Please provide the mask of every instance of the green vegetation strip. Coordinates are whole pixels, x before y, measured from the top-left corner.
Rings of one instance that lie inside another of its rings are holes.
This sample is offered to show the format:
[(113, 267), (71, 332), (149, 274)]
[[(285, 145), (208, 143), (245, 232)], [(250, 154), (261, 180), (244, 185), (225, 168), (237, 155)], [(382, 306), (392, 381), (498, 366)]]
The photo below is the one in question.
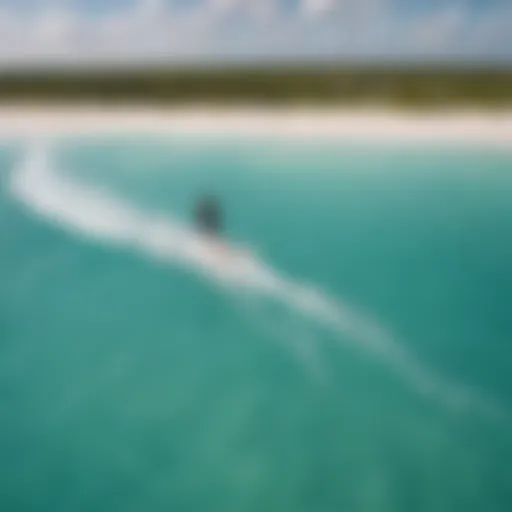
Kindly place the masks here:
[(276, 67), (269, 69), (256, 68), (220, 69), (153, 69), (144, 71), (88, 72), (65, 72), (0, 73), (0, 101), (43, 101), (55, 102), (89, 100), (111, 103), (121, 102), (168, 103), (222, 102), (228, 104), (258, 103), (273, 104), (390, 104), (418, 106), (471, 105), (503, 106), (512, 104), (512, 69), (460, 69), (447, 67), (439, 68), (316, 68)]

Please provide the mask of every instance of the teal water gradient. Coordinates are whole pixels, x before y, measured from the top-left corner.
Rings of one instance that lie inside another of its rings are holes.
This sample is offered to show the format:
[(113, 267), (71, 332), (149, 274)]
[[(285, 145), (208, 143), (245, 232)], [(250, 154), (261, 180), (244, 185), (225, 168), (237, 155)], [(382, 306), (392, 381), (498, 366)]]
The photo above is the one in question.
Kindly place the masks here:
[[(3, 413), (0, 425), (0, 506), (1, 510), (54, 511), (262, 510), (269, 511), (452, 511), (509, 510), (512, 502), (512, 231), (512, 154), (503, 150), (287, 143), (135, 138), (60, 142), (52, 151), (52, 173), (75, 184), (73, 190), (101, 187), (106, 207), (121, 199), (126, 207), (151, 219), (176, 219), (187, 223), (195, 197), (206, 190), (218, 193), (226, 206), (228, 235), (259, 254), (265, 264), (292, 282), (321, 291), (327, 302), (358, 311), (360, 325), (377, 324), (391, 334), (391, 345), (373, 350), (358, 326), (353, 333), (327, 325), (320, 313), (311, 315), (264, 296), (228, 290), (186, 266), (73, 231), (20, 199), (12, 187), (27, 149), (22, 145), (4, 145), (0, 153), (0, 392)], [(435, 392), (422, 393), (419, 375), (434, 383)], [(37, 196), (43, 185), (24, 183)], [(408, 354), (404, 362), (395, 353)]]

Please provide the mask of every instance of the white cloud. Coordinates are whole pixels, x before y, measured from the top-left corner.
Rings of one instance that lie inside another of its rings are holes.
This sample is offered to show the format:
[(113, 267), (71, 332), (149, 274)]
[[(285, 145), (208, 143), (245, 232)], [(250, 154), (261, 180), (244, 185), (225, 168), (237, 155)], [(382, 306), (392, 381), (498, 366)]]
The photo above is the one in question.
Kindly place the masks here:
[(218, 12), (223, 13), (230, 12), (236, 9), (240, 4), (240, 0), (211, 0), (206, 7), (210, 7), (211, 12)]
[(69, 45), (74, 43), (74, 39), (79, 35), (80, 27), (81, 29), (79, 20), (73, 12), (68, 10), (56, 7), (46, 11), (42, 15), (39, 19), (33, 21), (29, 28), (32, 30), (32, 37), (40, 41), (53, 47), (57, 47)]
[(132, 9), (112, 13), (99, 20), (89, 27), (91, 32), (97, 32), (99, 35), (108, 39), (125, 38), (140, 36), (144, 37), (153, 36), (158, 32), (162, 30), (165, 25), (169, 23), (170, 14), (167, 4), (161, 0), (139, 0)]
[(303, 0), (300, 5), (300, 11), (304, 18), (309, 20), (312, 19), (316, 19), (322, 17), (331, 12), (336, 8), (337, 4), (336, 0)]
[(259, 21), (268, 22), (274, 19), (278, 12), (279, 4), (274, 0), (258, 0), (258, 1), (247, 2), (247, 8), (250, 15), (255, 19)]
[(341, 56), (403, 55), (423, 57), (465, 53), (482, 55), (508, 47), (512, 58), (512, 6), (490, 9), (477, 17), (468, 10), (468, 5), (455, 0), (446, 0), (445, 4), (422, 15), (403, 17), (398, 16), (396, 0), (300, 0), (293, 12), (279, 0), (201, 0), (184, 8), (165, 0), (139, 0), (129, 9), (110, 10), (100, 16), (84, 16), (73, 10), (71, 2), (64, 0), (46, 1), (46, 8), (34, 12), (32, 16), (23, 16), (0, 0), (0, 66), (28, 63), (66, 63), (131, 61), (141, 63), (157, 59), (185, 59), (193, 56), (207, 58), (223, 57), (336, 55)]

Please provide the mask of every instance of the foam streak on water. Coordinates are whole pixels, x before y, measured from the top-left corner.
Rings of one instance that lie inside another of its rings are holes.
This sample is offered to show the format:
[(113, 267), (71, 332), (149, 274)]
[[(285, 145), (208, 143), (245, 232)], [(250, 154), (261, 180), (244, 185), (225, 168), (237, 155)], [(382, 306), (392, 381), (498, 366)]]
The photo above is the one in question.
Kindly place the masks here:
[(152, 258), (187, 267), (200, 273), (214, 282), (227, 286), (234, 292), (249, 291), (269, 297), (333, 330), (341, 340), (355, 342), (369, 353), (392, 365), (418, 392), (431, 396), (452, 410), (461, 411), (471, 410), (494, 420), (512, 422), (510, 412), (476, 391), (437, 376), (418, 361), (392, 336), (365, 315), (356, 314), (351, 307), (312, 286), (305, 285), (284, 275), (254, 256), (235, 254), (229, 257), (212, 249), (210, 244), (167, 214), (161, 216), (145, 211), (116, 197), (104, 190), (84, 185), (62, 175), (52, 166), (46, 147), (39, 145), (29, 149), (25, 159), (12, 175), (11, 192), (20, 201), (37, 214), (69, 231), (129, 250), (136, 250)]

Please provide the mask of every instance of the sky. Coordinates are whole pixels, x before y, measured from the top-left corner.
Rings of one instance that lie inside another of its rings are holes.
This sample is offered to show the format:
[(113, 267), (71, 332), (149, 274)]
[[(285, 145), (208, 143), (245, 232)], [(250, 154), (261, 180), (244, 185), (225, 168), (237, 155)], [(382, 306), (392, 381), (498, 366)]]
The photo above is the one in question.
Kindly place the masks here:
[(158, 64), (215, 63), (233, 60), (239, 62), (296, 60), (402, 60), (407, 61), (444, 60), (474, 62), (504, 62), (512, 66), (512, 0), (0, 0), (0, 69), (25, 67), (78, 66), (140, 66)]

